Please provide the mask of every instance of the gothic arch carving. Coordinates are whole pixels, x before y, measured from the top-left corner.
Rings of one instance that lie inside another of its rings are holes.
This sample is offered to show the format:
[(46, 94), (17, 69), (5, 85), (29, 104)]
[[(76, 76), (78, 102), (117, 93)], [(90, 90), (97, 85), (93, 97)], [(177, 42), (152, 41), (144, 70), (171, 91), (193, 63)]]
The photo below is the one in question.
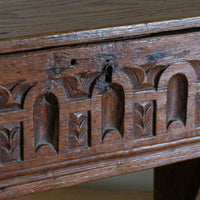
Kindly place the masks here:
[(59, 127), (58, 128), (59, 123), (59, 112), (58, 101), (56, 97), (53, 93), (49, 92), (50, 93), (44, 93), (42, 94), (35, 100), (33, 110), (33, 126), (34, 130), (35, 150), (35, 154), (41, 148), (46, 145), (52, 147), (53, 150), (57, 153), (58, 153)]
[(63, 88), (54, 82), (48, 83), (47, 81), (42, 83), (38, 84), (29, 91), (26, 97), (24, 104), (24, 109), (28, 112), (30, 117), (24, 125), (24, 129), (26, 130), (26, 134), (29, 139), (24, 141), (25, 151), (31, 154), (23, 156), (26, 157), (32, 157), (39, 156), (54, 155), (60, 152), (66, 151), (67, 140), (65, 134), (68, 130), (67, 123), (60, 123), (68, 118), (63, 118), (63, 113), (66, 109), (67, 100)]
[(167, 101), (166, 108), (167, 122), (166, 120), (167, 125), (167, 129), (175, 122), (181, 123), (184, 127), (186, 124), (187, 114), (187, 110), (188, 90), (188, 83), (187, 79), (184, 74), (182, 74), (178, 73), (178, 74), (173, 75), (169, 81), (167, 87)]
[(158, 104), (157, 120), (156, 120), (159, 125), (158, 135), (167, 131), (172, 133), (175, 129), (177, 132), (195, 128), (194, 127), (195, 125), (193, 119), (195, 116), (195, 106), (192, 106), (195, 104), (195, 100), (197, 85), (197, 76), (192, 66), (187, 62), (180, 62), (171, 65), (164, 71), (160, 77), (157, 90), (158, 96), (157, 104)]
[[(91, 138), (95, 138), (92, 142), (93, 145), (96, 145), (104, 143), (119, 143), (124, 139), (130, 137), (130, 130), (127, 130), (131, 127), (125, 124), (131, 120), (127, 118), (132, 114), (132, 111), (125, 108), (125, 104), (128, 107), (132, 107), (132, 103), (128, 97), (132, 91), (132, 87), (131, 83), (129, 79), (126, 75), (121, 72), (119, 72), (115, 69), (108, 65), (107, 72), (105, 73), (103, 72), (101, 76), (97, 79), (92, 92), (92, 102), (94, 110), (91, 111), (92, 115), (95, 114), (95, 120), (91, 116), (92, 121), (92, 125), (93, 129), (92, 132), (94, 136)], [(98, 127), (95, 126), (95, 121), (99, 119), (101, 125)]]

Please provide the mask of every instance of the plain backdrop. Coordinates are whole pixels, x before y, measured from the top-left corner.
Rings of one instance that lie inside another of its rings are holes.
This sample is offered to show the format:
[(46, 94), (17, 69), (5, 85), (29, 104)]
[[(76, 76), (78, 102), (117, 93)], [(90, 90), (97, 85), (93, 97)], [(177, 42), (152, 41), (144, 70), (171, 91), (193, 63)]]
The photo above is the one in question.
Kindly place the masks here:
[(75, 187), (82, 188), (100, 189), (104, 189), (130, 190), (148, 191), (152, 191), (153, 189), (153, 169), (149, 169), (151, 170), (147, 170), (133, 173), (114, 177), (96, 181), (82, 184)]

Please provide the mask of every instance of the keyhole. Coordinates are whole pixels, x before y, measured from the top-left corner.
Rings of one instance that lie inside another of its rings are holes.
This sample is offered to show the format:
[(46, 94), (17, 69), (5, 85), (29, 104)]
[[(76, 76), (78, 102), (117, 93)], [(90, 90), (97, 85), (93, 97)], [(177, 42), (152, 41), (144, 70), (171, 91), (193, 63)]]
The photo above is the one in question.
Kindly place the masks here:
[(73, 66), (77, 65), (77, 60), (76, 59), (72, 59), (71, 62), (71, 66)]
[(110, 83), (112, 83), (112, 77), (113, 67), (109, 64), (108, 63), (105, 67), (105, 82)]

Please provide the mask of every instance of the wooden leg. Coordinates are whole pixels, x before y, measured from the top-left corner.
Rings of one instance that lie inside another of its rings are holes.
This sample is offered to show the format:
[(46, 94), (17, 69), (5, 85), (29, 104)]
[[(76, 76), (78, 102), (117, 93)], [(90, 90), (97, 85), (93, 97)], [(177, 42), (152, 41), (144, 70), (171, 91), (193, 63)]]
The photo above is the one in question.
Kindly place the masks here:
[(195, 200), (200, 184), (200, 159), (193, 159), (195, 160), (191, 160), (173, 164), (161, 167), (155, 168), (154, 173), (154, 200)]

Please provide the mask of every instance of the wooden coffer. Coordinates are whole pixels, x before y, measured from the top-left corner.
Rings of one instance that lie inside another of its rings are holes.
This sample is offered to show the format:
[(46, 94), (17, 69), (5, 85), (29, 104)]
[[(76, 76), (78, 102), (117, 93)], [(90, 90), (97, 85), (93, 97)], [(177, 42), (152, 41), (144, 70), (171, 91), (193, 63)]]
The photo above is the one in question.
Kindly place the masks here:
[[(25, 47), (14, 52), (3, 52), (0, 57), (0, 198), (4, 199), (21, 195), (68, 186), (112, 176), (150, 168), (198, 157), (200, 156), (200, 44), (200, 32), (196, 30), (156, 33), (130, 37), (111, 38), (84, 42), (57, 47), (35, 48)], [(2, 44), (10, 44), (8, 40)]]

